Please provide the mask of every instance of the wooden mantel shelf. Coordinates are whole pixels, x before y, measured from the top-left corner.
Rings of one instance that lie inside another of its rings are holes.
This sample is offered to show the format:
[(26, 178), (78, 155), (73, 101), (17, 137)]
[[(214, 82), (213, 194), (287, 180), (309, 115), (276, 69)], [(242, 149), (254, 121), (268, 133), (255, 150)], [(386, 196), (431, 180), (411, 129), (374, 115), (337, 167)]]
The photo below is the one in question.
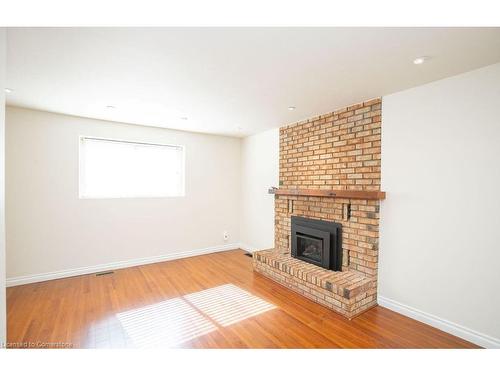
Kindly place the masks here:
[(382, 191), (363, 191), (341, 190), (312, 189), (285, 189), (271, 188), (267, 191), (271, 194), (290, 196), (304, 196), (323, 197), (355, 199), (376, 200), (382, 200), (386, 198), (386, 193)]

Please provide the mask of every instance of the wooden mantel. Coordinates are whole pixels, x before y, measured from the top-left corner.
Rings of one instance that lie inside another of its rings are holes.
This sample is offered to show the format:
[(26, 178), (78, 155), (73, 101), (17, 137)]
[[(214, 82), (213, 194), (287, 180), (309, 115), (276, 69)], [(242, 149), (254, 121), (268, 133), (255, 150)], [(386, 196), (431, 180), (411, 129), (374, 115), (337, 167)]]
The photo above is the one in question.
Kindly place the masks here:
[(386, 198), (386, 193), (382, 191), (364, 191), (342, 190), (311, 189), (287, 189), (271, 188), (267, 191), (271, 194), (290, 196), (304, 196), (323, 197), (340, 198), (353, 199), (376, 200), (382, 200)]

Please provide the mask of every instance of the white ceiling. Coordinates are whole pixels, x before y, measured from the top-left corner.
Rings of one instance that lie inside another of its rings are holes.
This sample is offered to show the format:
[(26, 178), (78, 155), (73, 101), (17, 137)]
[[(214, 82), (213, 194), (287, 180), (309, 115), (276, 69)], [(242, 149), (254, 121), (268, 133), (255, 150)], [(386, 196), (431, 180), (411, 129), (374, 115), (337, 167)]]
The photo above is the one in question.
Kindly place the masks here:
[[(224, 28), (17, 28), (8, 30), (7, 87), (15, 90), (7, 96), (7, 104), (73, 115), (130, 123), (210, 133), (243, 136), (294, 122), (371, 98), (378, 97), (500, 61), (500, 28)], [(430, 60), (422, 65), (413, 65), (412, 60), (421, 55), (431, 56)], [(288, 111), (288, 106), (297, 106), (295, 111)]]

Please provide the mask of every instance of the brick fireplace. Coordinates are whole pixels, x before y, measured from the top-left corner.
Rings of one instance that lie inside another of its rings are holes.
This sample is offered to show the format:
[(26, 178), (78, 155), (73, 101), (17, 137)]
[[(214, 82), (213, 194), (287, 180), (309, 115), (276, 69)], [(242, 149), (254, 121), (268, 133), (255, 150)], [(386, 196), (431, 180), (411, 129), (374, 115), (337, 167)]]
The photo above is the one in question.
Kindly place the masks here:
[[(379, 227), (379, 203), (383, 196), (380, 190), (381, 138), (381, 99), (375, 99), (280, 128), (279, 188), (274, 190), (275, 195), (275, 248), (254, 253), (253, 263), (255, 271), (349, 318), (353, 317), (376, 305)], [(293, 242), (292, 217), (319, 220), (341, 228), (341, 263), (336, 268), (328, 267), (292, 255)]]

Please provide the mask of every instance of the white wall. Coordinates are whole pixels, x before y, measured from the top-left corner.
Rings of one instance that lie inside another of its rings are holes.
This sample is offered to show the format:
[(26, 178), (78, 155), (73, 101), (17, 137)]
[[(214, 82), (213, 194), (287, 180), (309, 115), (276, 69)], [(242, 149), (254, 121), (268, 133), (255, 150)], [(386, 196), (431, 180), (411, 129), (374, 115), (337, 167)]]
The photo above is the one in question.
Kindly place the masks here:
[(387, 191), (387, 198), (381, 206), (380, 241), (379, 303), (485, 346), (500, 346), (500, 196), (500, 63), (488, 67), (383, 97), (382, 152), (382, 189)]
[(270, 186), (278, 186), (279, 172), (279, 129), (272, 129), (243, 139), (241, 150), (241, 191), (240, 238), (244, 249), (250, 251), (274, 247), (274, 196), (266, 193)]
[[(91, 266), (76, 273), (95, 270), (94, 266), (112, 263), (110, 267), (115, 268), (118, 262), (137, 259), (156, 260), (168, 259), (178, 253), (190, 254), (200, 249), (217, 250), (237, 247), (239, 235), (240, 140), (236, 138), (208, 135), (108, 122), (11, 107), (7, 107), (6, 134), (7, 275), (10, 285), (54, 277), (42, 274)], [(78, 199), (78, 160), (80, 135), (148, 142), (186, 145), (186, 196), (181, 198), (108, 199)], [(228, 242), (223, 242), (223, 233), (226, 229), (230, 236)], [(25, 276), (39, 275), (31, 278)]]
[(5, 86), (6, 60), (6, 28), (0, 28), (0, 348), (2, 347), (2, 343), (6, 343), (6, 297), (5, 280), (6, 276), (5, 269), (5, 196), (4, 192), (5, 188), (5, 124), (5, 95), (4, 90)]

